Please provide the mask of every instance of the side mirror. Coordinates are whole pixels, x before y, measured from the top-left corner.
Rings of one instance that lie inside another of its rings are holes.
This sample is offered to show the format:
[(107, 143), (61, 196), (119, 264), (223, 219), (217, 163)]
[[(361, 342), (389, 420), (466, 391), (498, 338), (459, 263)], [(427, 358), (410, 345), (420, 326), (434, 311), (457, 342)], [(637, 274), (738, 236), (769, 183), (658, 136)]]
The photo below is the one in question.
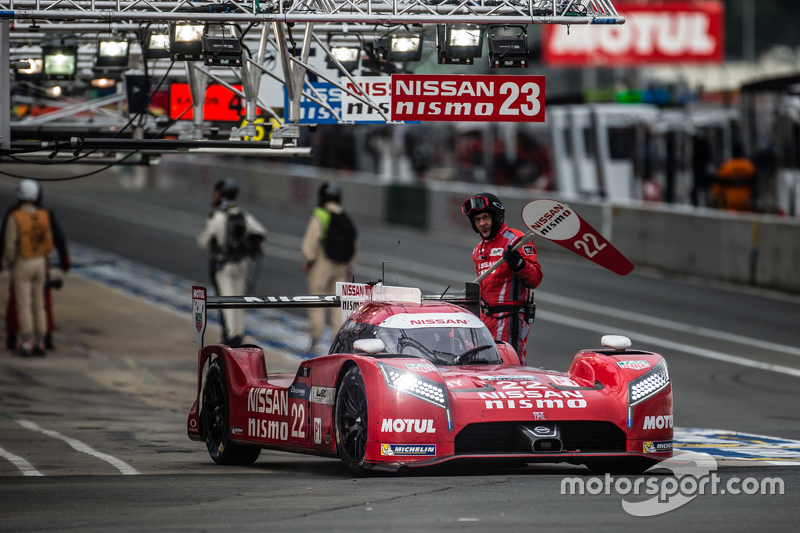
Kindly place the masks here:
[(379, 339), (371, 338), (373, 339), (360, 339), (355, 341), (353, 345), (354, 349), (360, 351), (372, 354), (380, 353), (386, 351), (386, 347), (383, 341)]

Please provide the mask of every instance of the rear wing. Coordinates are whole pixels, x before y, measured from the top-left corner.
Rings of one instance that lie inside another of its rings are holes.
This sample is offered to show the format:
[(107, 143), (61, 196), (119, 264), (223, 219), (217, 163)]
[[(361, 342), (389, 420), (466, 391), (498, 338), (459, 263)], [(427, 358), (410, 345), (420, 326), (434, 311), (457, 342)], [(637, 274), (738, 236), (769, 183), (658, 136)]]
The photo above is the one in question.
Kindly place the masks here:
[(202, 349), (207, 320), (207, 309), (252, 309), (275, 308), (341, 308), (343, 324), (351, 314), (361, 303), (368, 301), (404, 302), (419, 303), (423, 301), (442, 301), (461, 306), (480, 317), (480, 289), (478, 283), (466, 283), (466, 289), (463, 295), (430, 295), (422, 296), (418, 288), (384, 286), (380, 284), (359, 284), (337, 282), (337, 295), (302, 295), (288, 296), (278, 295), (256, 296), (207, 296), (206, 288), (201, 286), (192, 286), (192, 306), (194, 322), (193, 339)]

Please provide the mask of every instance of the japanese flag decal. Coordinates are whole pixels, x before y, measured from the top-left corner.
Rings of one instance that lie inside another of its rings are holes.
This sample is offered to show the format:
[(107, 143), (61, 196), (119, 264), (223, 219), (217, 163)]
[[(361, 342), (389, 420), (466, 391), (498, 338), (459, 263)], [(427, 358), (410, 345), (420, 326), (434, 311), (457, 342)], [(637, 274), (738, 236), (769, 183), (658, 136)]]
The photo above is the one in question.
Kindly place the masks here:
[(552, 200), (534, 200), (525, 205), (522, 211), (522, 220), (529, 229), (538, 236), (543, 237), (617, 274), (626, 275), (633, 270), (634, 265), (614, 247), (598, 232), (578, 215), (571, 207), (566, 204)]
[(206, 288), (204, 287), (192, 286), (192, 293), (193, 333), (193, 341), (203, 348), (203, 338), (206, 325)]

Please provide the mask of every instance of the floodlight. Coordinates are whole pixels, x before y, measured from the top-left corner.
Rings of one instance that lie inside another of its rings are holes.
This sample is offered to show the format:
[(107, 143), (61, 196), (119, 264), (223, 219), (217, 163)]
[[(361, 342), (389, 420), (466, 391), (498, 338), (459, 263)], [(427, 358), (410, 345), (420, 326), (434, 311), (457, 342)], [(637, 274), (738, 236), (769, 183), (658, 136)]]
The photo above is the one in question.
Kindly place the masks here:
[(145, 41), (143, 49), (143, 54), (146, 59), (170, 58), (169, 43), (170, 36), (167, 33), (156, 31), (148, 31), (145, 36)]
[(528, 59), (527, 35), (524, 27), (515, 27), (521, 30), (517, 35), (497, 35), (490, 32), (487, 38), (487, 44), (490, 68), (513, 67), (526, 68)]
[(204, 24), (182, 23), (172, 23), (170, 27), (169, 52), (173, 60), (194, 61), (203, 61), (202, 39), (204, 31)]
[(465, 64), (470, 65), (474, 63), (474, 59), (482, 55), (483, 31), (480, 26), (471, 24), (437, 25), (437, 37), (438, 59), (440, 64)]
[(43, 47), (43, 69), (48, 80), (73, 80), (77, 71), (77, 46), (69, 45), (47, 45)]
[(116, 85), (116, 80), (108, 78), (95, 78), (90, 81), (90, 85), (95, 88), (104, 89), (111, 88)]
[(237, 35), (235, 31), (235, 26), (222, 24), (210, 23), (205, 25), (204, 32), (202, 38), (203, 59), (205, 65), (209, 65), (240, 66), (242, 62), (242, 49), (241, 40)]
[(422, 39), (421, 35), (404, 36), (398, 35), (392, 35), (389, 39), (389, 43), (387, 57), (388, 61), (395, 61), (399, 62), (406, 61), (420, 61), (422, 52)]
[(32, 58), (20, 60), (23, 62), (27, 62), (30, 66), (27, 68), (19, 68), (15, 70), (15, 77), (18, 81), (25, 80), (33, 81), (41, 79), (43, 76), (43, 60), (39, 58), (34, 59)]
[[(331, 55), (347, 70), (350, 71), (357, 69), (359, 67), (361, 52), (360, 47), (346, 46), (334, 46), (330, 48)], [(327, 67), (334, 69), (338, 67), (331, 57), (327, 57)]]
[(45, 93), (48, 97), (55, 98), (59, 98), (62, 94), (63, 92), (61, 87), (57, 85), (56, 86), (48, 87), (45, 89)]
[(127, 67), (129, 55), (129, 43), (125, 40), (109, 38), (110, 39), (100, 39), (98, 43), (98, 50), (95, 63), (95, 67), (100, 68), (122, 68)]

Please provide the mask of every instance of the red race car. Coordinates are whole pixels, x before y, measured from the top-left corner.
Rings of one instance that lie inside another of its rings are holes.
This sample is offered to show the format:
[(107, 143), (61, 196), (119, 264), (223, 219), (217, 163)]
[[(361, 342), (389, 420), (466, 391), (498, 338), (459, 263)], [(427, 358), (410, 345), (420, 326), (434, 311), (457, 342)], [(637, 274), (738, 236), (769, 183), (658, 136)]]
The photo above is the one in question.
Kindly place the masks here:
[(507, 343), (495, 342), (482, 322), (466, 308), (477, 302), (474, 293), (455, 303), (445, 299), (425, 300), (417, 289), (349, 284), (339, 285), (336, 296), (208, 297), (202, 287), (194, 287), (195, 339), (202, 345), (206, 308), (249, 307), (340, 306), (346, 317), (327, 355), (303, 361), (296, 373), (269, 374), (261, 349), (253, 345), (234, 349), (221, 345), (204, 346), (199, 352), (197, 398), (188, 417), (188, 437), (205, 443), (213, 461), (222, 464), (252, 464), (263, 448), (340, 458), (348, 469), (358, 474), (371, 469), (395, 471), (452, 462), (489, 461), (521, 463), (560, 462), (586, 465), (594, 471), (639, 472), (672, 455), (672, 390), (666, 361), (656, 353), (629, 349), (630, 340), (617, 336), (603, 336), (603, 349), (578, 351), (566, 373), (521, 366), (517, 354)]

